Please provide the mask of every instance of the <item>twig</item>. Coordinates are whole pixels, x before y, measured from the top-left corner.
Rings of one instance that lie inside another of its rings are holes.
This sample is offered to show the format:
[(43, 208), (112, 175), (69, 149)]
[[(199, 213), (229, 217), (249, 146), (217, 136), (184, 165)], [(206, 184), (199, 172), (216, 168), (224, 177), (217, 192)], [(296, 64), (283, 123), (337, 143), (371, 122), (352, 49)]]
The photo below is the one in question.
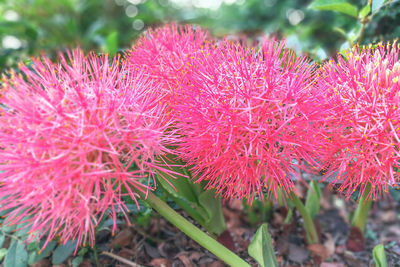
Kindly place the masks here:
[(114, 253), (104, 251), (104, 252), (100, 253), (102, 254), (110, 257), (115, 259), (116, 260), (117, 260), (132, 267), (144, 267), (144, 266), (137, 264), (131, 261), (117, 255), (113, 254)]

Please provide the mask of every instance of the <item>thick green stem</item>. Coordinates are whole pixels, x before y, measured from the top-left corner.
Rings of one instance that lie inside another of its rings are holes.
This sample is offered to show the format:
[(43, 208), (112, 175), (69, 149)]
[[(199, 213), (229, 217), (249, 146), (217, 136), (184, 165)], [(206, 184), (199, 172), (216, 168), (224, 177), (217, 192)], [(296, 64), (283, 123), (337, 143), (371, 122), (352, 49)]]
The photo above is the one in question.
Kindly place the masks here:
[(368, 215), (371, 208), (372, 202), (373, 201), (367, 198), (369, 193), (370, 193), (371, 187), (372, 186), (368, 185), (367, 186), (363, 194), (359, 200), (358, 205), (352, 219), (352, 226), (353, 226), (359, 229), (361, 233), (364, 233), (365, 231)]
[(141, 193), (139, 193), (146, 203), (147, 203), (161, 215), (171, 223), (199, 244), (208, 250), (216, 256), (226, 263), (231, 266), (238, 267), (250, 267), (250, 265), (231, 251), (211, 237), (192, 224), (179, 214), (170, 207), (151, 192), (148, 192), (146, 197)]
[(311, 216), (305, 207), (303, 203), (293, 191), (291, 194), (291, 199), (294, 205), (302, 217), (304, 221), (304, 228), (306, 232), (307, 240), (308, 244), (315, 244), (319, 243), (319, 239), (314, 222)]

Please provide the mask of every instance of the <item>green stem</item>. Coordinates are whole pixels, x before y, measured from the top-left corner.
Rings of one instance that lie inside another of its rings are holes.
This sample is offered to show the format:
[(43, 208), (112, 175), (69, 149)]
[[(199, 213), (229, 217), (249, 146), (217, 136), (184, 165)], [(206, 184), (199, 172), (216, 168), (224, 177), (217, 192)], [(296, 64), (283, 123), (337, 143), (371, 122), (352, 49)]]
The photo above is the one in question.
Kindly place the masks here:
[(198, 228), (192, 224), (179, 214), (171, 208), (164, 202), (151, 192), (148, 192), (146, 197), (143, 193), (139, 193), (146, 203), (156, 210), (162, 216), (196, 242), (208, 250), (216, 256), (226, 263), (231, 266), (238, 267), (250, 267), (250, 265), (231, 251), (211, 237), (203, 232)]
[(291, 192), (291, 199), (294, 205), (302, 217), (304, 221), (304, 228), (306, 232), (307, 242), (310, 244), (315, 244), (319, 243), (319, 239), (314, 222), (311, 216), (305, 207), (303, 203), (294, 192)]
[(96, 244), (95, 244), (92, 249), (94, 254), (94, 256), (96, 267), (100, 267), (101, 265), (99, 261), (98, 250)]
[(361, 233), (364, 233), (365, 231), (368, 215), (371, 208), (372, 202), (372, 200), (367, 199), (369, 192), (370, 194), (371, 186), (368, 184), (363, 194), (359, 200), (357, 207), (352, 219), (352, 226), (353, 226), (359, 229)]
[(215, 239), (217, 238), (214, 233), (213, 233), (210, 231), (209, 230), (201, 215), (200, 215), (198, 211), (197, 211), (193, 208), (189, 204), (182, 200), (174, 196), (165, 190), (163, 191), (175, 202), (191, 217), (207, 231), (208, 231), (209, 235)]

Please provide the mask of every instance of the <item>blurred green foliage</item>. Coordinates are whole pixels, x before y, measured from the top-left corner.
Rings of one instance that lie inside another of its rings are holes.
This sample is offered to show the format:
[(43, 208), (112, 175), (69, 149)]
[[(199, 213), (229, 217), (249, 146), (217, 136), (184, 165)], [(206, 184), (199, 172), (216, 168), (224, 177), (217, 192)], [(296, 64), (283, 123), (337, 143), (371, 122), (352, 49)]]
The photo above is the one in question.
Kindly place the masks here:
[(334, 11), (309, 8), (313, 1), (307, 0), (192, 0), (59, 0), (55, 1), (43, 0), (0, 0), (0, 69), (14, 67), (17, 62), (42, 53), (53, 55), (59, 50), (79, 46), (87, 51), (106, 52), (113, 54), (130, 47), (142, 30), (171, 21), (199, 24), (211, 30), (214, 34), (221, 36), (229, 34), (231, 38), (244, 37), (257, 38), (265, 34), (286, 38), (288, 45), (299, 51), (303, 51), (319, 59), (323, 59), (348, 46), (348, 40), (359, 34), (363, 21), (365, 25), (363, 43), (394, 39), (400, 37), (400, 5), (398, 1), (383, 0), (373, 1), (372, 5), (383, 4), (380, 9), (371, 13), (365, 7), (369, 1), (342, 0), (355, 8), (363, 17), (354, 18), (348, 11), (348, 15)]

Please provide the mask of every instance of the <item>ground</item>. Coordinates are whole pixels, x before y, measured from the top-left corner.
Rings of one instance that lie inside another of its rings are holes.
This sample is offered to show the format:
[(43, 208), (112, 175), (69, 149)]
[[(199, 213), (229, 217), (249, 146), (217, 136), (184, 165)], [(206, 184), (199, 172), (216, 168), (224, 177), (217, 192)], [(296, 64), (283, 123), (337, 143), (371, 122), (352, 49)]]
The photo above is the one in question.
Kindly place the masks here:
[[(364, 243), (356, 232), (352, 234), (347, 215), (355, 209), (356, 205), (355, 200), (347, 200), (333, 192), (326, 186), (322, 191), (321, 210), (316, 220), (323, 244), (308, 246), (305, 242), (302, 220), (295, 211), (290, 223), (285, 223), (287, 208), (274, 205), (269, 217), (269, 230), (272, 236), (277, 257), (280, 266), (318, 266), (327, 267), (358, 266), (374, 266), (372, 255), (372, 248), (379, 243), (384, 243), (389, 266), (400, 266), (400, 206), (399, 201), (389, 195), (374, 203), (369, 218)], [(196, 266), (219, 267), (226, 266), (223, 262), (201, 247), (161, 217), (153, 216), (147, 229), (137, 226), (120, 225), (119, 231), (113, 236), (107, 231), (100, 231), (97, 242), (97, 248), (99, 252), (99, 262), (101, 266), (113, 266), (120, 267), (124, 266), (183, 267), (192, 267)], [(247, 248), (261, 221), (250, 223), (248, 214), (241, 201), (231, 201), (223, 204), (223, 209), (228, 229), (218, 239), (247, 261), (253, 266), (257, 266), (256, 262), (249, 257)], [(80, 266), (84, 267), (95, 266), (94, 260), (88, 256)], [(43, 260), (34, 267), (42, 267), (51, 266), (50, 261)], [(63, 266), (71, 266), (72, 257)], [(303, 190), (304, 186), (299, 185), (298, 190)], [(103, 255), (104, 251), (112, 254)], [(123, 263), (124, 258), (130, 262)]]

